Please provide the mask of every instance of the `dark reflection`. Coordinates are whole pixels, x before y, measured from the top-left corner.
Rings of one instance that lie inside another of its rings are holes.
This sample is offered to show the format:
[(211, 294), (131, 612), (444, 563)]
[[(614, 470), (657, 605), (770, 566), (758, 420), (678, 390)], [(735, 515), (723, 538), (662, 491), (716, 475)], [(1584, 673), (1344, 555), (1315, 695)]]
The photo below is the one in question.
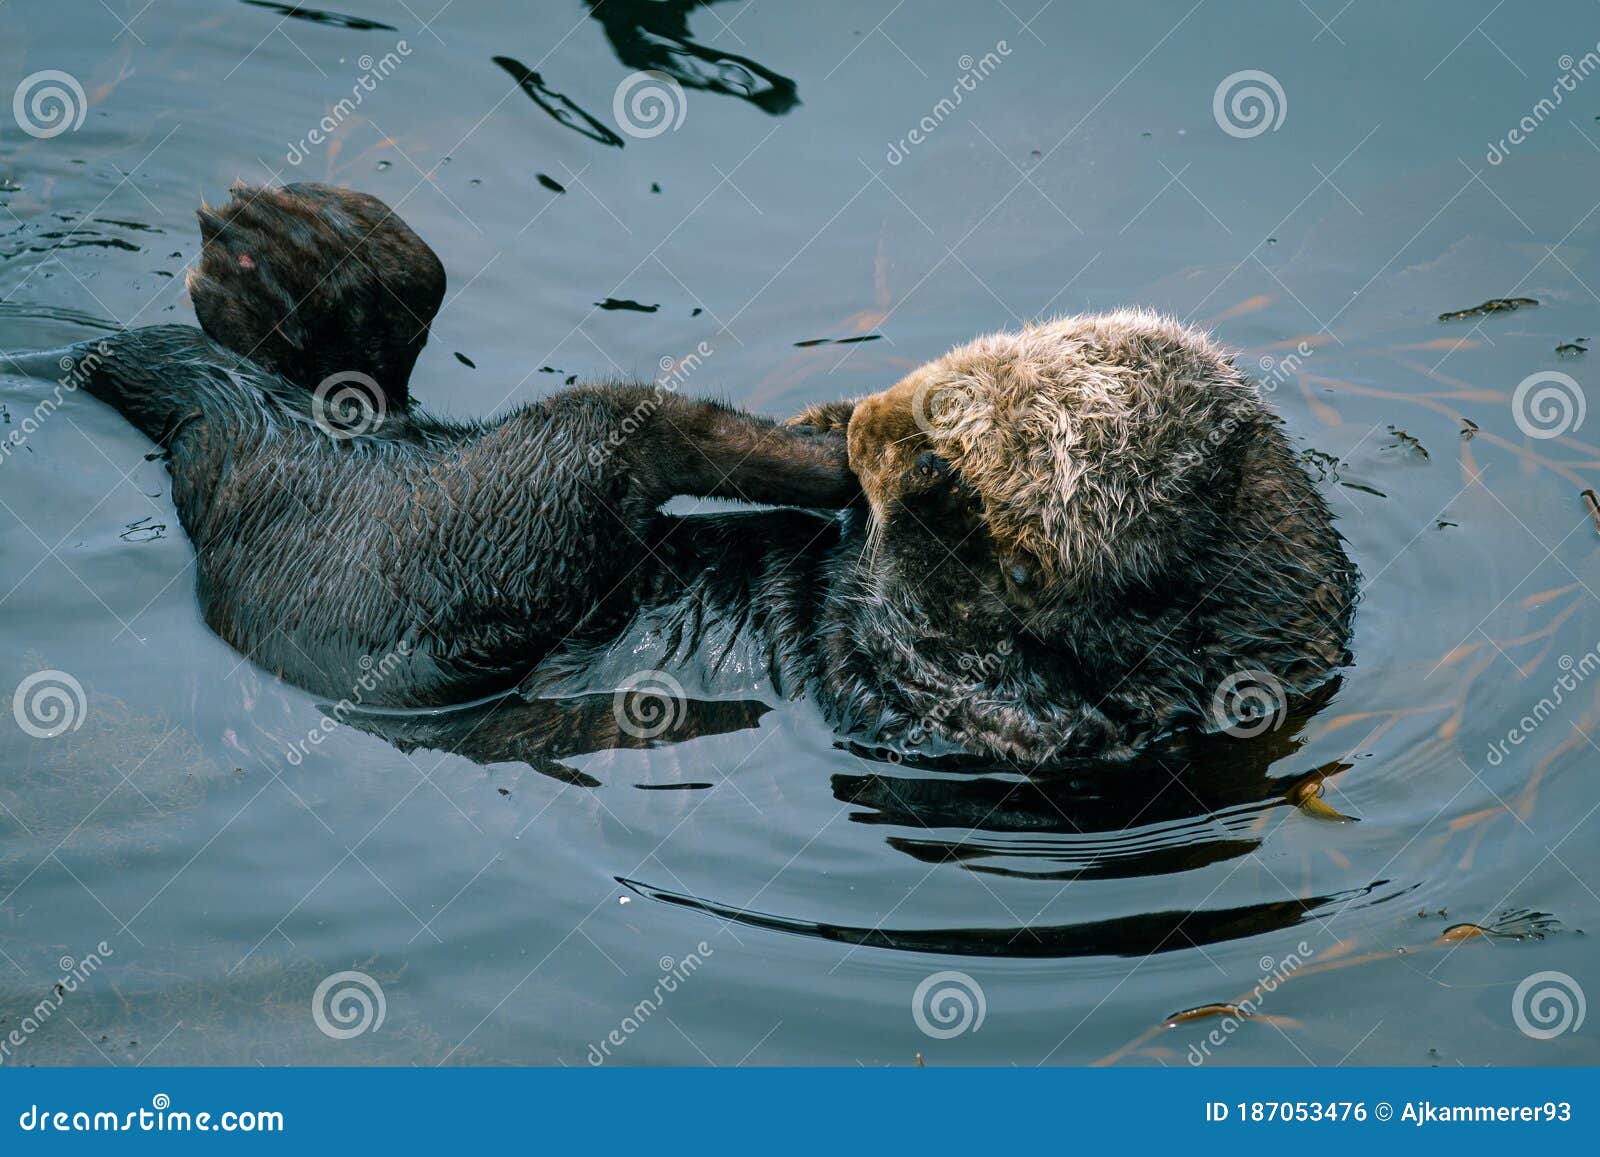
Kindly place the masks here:
[[(815, 922), (731, 907), (619, 877), (618, 882), (640, 896), (699, 911), (736, 923), (859, 946), (948, 955), (1020, 958), (1055, 958), (1089, 956), (1142, 956), (1199, 947), (1285, 929), (1300, 923), (1327, 906), (1349, 904), (1389, 883), (1380, 879), (1367, 887), (1305, 898), (1196, 911), (1171, 910), (1060, 925), (1034, 925), (1017, 928), (905, 928), (865, 927)], [(1377, 904), (1401, 894), (1403, 890), (1371, 901)]]
[[(771, 707), (757, 700), (662, 699), (656, 695), (631, 692), (588, 694), (560, 698), (528, 699), (514, 692), (486, 702), (454, 709), (422, 712), (348, 712), (339, 717), (347, 724), (386, 740), (407, 754), (419, 749), (445, 750), (481, 763), (520, 762), (545, 775), (577, 786), (598, 787), (601, 781), (562, 762), (565, 758), (609, 750), (637, 750), (664, 747), (691, 739), (755, 728)], [(323, 711), (333, 718), (336, 709), (324, 705)]]
[(624, 142), (617, 134), (565, 95), (551, 90), (545, 83), (541, 75), (514, 58), (507, 56), (494, 56), (493, 61), (511, 75), (518, 86), (541, 108), (560, 124), (588, 138), (609, 146), (624, 147)]
[(836, 774), (831, 781), (836, 799), (865, 809), (851, 813), (852, 822), (893, 826), (915, 834), (889, 834), (888, 845), (925, 863), (953, 863), (974, 872), (1042, 880), (1127, 878), (1191, 870), (1251, 853), (1271, 833), (1260, 817), (1269, 808), (1298, 806), (1302, 785), (1319, 783), (1350, 768), (1342, 761), (1275, 777), (1269, 770), (1299, 750), (1307, 715), (1298, 715), (1276, 730), (1248, 740), (1213, 734), (1182, 737), (1130, 764), (1093, 764), (1022, 772), (1011, 766), (979, 765), (957, 758), (922, 761), (916, 767), (877, 760), (859, 774)]
[(800, 103), (794, 81), (768, 69), (747, 57), (694, 43), (688, 28), (688, 17), (697, 7), (709, 8), (719, 0), (586, 0), (592, 14), (602, 25), (618, 60), (630, 69), (661, 71), (676, 79), (685, 87), (740, 97), (772, 115), (783, 115)]

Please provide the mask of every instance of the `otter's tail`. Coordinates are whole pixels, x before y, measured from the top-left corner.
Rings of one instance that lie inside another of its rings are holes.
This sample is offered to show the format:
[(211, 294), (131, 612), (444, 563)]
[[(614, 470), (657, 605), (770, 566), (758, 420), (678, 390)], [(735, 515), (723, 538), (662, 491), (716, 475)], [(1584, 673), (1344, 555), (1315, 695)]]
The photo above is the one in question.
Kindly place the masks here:
[(204, 408), (204, 403), (226, 379), (236, 357), (212, 343), (197, 328), (173, 325), (130, 330), (49, 351), (0, 353), (0, 374), (32, 379), (37, 397), (36, 418), (57, 408), (79, 390), (113, 406), (146, 435), (159, 442), (177, 419)]

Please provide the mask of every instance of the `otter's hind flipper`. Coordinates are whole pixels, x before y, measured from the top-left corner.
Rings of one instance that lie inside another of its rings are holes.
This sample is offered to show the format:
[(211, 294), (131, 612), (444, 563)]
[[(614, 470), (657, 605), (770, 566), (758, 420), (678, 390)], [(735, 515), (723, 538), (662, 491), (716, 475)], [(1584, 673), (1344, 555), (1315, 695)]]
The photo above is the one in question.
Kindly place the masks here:
[(436, 254), (383, 202), (369, 195), (318, 184), (298, 184), (277, 188), (238, 184), (226, 205), (198, 210), (203, 246), (197, 267), (189, 274), (188, 285), (201, 326), (213, 341), (311, 391), (333, 374), (361, 374), (373, 379), (389, 410), (403, 410), (409, 403), (408, 381), (444, 295), (446, 274)]

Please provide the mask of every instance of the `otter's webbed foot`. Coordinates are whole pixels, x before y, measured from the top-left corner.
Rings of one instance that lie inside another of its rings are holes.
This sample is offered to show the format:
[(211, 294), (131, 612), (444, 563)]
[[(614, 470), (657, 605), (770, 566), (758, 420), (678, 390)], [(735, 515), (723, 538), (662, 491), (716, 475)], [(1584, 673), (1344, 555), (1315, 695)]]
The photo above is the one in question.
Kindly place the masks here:
[(443, 298), (446, 273), (434, 252), (383, 202), (368, 195), (314, 183), (272, 188), (239, 184), (224, 207), (203, 206), (198, 212), (203, 245), (197, 267), (188, 275), (188, 285), (202, 329), (216, 342), (311, 391), (333, 374), (363, 375), (372, 380), (388, 406), (401, 410), (407, 405), (409, 376)]
[(845, 432), (857, 404), (855, 400), (845, 399), (809, 405), (799, 414), (783, 423), (791, 429), (806, 428), (818, 432)]

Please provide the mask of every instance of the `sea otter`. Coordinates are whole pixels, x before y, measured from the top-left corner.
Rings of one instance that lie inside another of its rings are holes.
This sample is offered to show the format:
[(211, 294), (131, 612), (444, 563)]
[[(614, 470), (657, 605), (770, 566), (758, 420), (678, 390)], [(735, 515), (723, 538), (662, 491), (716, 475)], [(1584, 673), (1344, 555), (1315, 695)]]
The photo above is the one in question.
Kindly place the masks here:
[(628, 619), (648, 583), (655, 511), (674, 494), (718, 496), (758, 503), (840, 507), (859, 492), (840, 437), (791, 431), (723, 405), (637, 384), (572, 387), (484, 424), (430, 418), (410, 407), (408, 379), (444, 290), (444, 270), (430, 250), (377, 199), (324, 186), (298, 185), (279, 189), (237, 187), (226, 207), (199, 210), (204, 251), (187, 281), (204, 331), (180, 325), (141, 328), (53, 353), (0, 359), (0, 368), (59, 379), (109, 402), (164, 449), (179, 518), (196, 548), (199, 602), (208, 625), (256, 662), (317, 694), (343, 698), (377, 666), (383, 677), (365, 701), (401, 705), (444, 705), (505, 688), (569, 636)]
[[(516, 683), (530, 700), (625, 652), (637, 667), (759, 670), (780, 694), (810, 693), (850, 741), (899, 753), (961, 753), (1034, 765), (1084, 758), (1121, 759), (1184, 731), (1244, 730), (1324, 693), (1347, 655), (1356, 577), (1327, 509), (1256, 390), (1203, 333), (1141, 311), (1069, 318), (961, 346), (877, 396), (811, 408), (784, 429), (722, 406), (636, 385), (567, 389), (491, 425), (450, 424), (411, 410), (405, 382), (442, 295), (443, 272), (424, 243), (376, 200), (314, 185), (278, 190), (239, 188), (223, 211), (202, 210), (203, 256), (190, 284), (207, 337), (183, 326), (136, 330), (70, 351), (12, 359), (18, 371), (55, 374), (57, 359), (165, 447), (180, 516), (198, 550), (200, 602), (213, 629), (261, 665), (321, 695), (340, 696), (380, 654), (405, 658), (365, 700), (408, 706), (457, 702)], [(673, 493), (722, 495), (798, 508), (676, 517), (657, 509)], [(353, 425), (329, 420), (324, 383), (356, 372), (373, 396)]]

